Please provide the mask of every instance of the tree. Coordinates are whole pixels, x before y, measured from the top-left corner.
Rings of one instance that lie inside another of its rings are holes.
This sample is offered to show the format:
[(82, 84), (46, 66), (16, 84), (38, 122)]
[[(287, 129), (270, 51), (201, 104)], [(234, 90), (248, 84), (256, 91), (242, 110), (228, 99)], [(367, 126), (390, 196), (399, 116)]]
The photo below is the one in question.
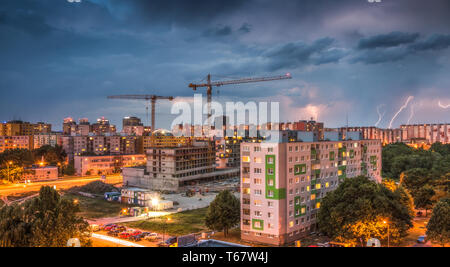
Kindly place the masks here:
[(429, 239), (442, 245), (445, 246), (445, 244), (450, 242), (450, 198), (445, 198), (438, 202), (434, 208), (430, 219), (427, 225), (427, 230), (426, 234)]
[(415, 216), (414, 205), (414, 200), (413, 198), (407, 189), (401, 186), (399, 186), (394, 192), (394, 194), (397, 194), (402, 205), (406, 207), (411, 217), (413, 217)]
[(236, 226), (240, 221), (240, 204), (238, 199), (228, 190), (224, 190), (217, 195), (208, 208), (205, 221), (206, 226), (212, 230), (223, 231), (225, 236), (228, 234), (229, 229)]
[(8, 243), (15, 247), (59, 247), (66, 246), (67, 241), (71, 238), (78, 238), (83, 246), (91, 246), (89, 224), (82, 218), (75, 214), (80, 211), (78, 205), (68, 200), (62, 199), (56, 190), (49, 187), (42, 187), (39, 193), (39, 197), (27, 201), (23, 204), (4, 207), (0, 209), (0, 240)]
[(64, 167), (63, 172), (64, 175), (71, 176), (75, 175), (76, 171), (74, 167), (74, 163), (72, 162), (68, 164), (68, 165)]
[(427, 215), (427, 211), (432, 208), (433, 203), (434, 203), (432, 199), (435, 194), (435, 192), (433, 188), (429, 185), (425, 185), (424, 187), (418, 190), (414, 198), (414, 203), (417, 209), (425, 209), (426, 213), (426, 217)]
[(414, 198), (419, 190), (424, 186), (430, 183), (430, 181), (429, 174), (427, 170), (422, 168), (414, 168), (402, 173), (401, 177), (400, 182), (401, 185), (406, 187), (411, 193)]
[(389, 225), (389, 234), (391, 242), (399, 242), (403, 237), (407, 235), (407, 230), (412, 227), (412, 216), (410, 208), (405, 204), (404, 192), (398, 191), (399, 189), (393, 192), (382, 185), (374, 182), (363, 176), (359, 176), (351, 179), (347, 179), (334, 191), (327, 194), (323, 200), (318, 215), (318, 220), (319, 230), (327, 236), (339, 241), (343, 241), (355, 244), (360, 243), (365, 244), (369, 237), (374, 237), (386, 240), (388, 235), (387, 226), (383, 221), (388, 221)]

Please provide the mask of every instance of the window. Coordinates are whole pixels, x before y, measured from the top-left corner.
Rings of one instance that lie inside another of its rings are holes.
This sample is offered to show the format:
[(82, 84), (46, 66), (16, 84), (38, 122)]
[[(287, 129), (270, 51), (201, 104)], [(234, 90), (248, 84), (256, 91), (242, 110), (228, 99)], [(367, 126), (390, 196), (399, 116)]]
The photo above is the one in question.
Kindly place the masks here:
[(269, 175), (273, 175), (274, 173), (274, 172), (273, 168), (268, 168), (267, 172)]
[(243, 156), (242, 158), (242, 162), (250, 162), (250, 157), (246, 156)]
[(262, 184), (262, 179), (258, 178), (255, 178), (254, 181), (255, 184), (260, 185)]
[(273, 147), (269, 147), (268, 150), (268, 152), (273, 152)]
[(262, 205), (262, 201), (260, 200), (254, 200), (254, 205), (257, 206), (261, 206)]
[(274, 191), (273, 190), (269, 190), (267, 191), (268, 197), (273, 197), (274, 195)]
[(254, 194), (257, 195), (262, 195), (262, 190), (258, 189), (256, 189), (255, 191), (254, 189)]
[(269, 164), (273, 164), (274, 162), (274, 161), (273, 157), (268, 157), (267, 160), (268, 165)]
[(260, 152), (261, 150), (261, 148), (259, 147), (254, 147), (254, 152)]

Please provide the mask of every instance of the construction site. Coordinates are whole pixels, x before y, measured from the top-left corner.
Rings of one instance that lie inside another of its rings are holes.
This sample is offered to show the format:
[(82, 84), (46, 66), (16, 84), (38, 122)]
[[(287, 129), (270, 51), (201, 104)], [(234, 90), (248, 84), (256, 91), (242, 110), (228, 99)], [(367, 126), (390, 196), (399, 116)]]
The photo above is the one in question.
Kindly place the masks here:
[[(239, 182), (240, 170), (240, 142), (248, 141), (249, 137), (237, 136), (236, 130), (233, 136), (226, 136), (225, 129), (230, 128), (225, 118), (225, 127), (214, 130), (224, 131), (220, 137), (208, 134), (204, 134), (203, 127), (215, 129), (211, 122), (212, 116), (211, 107), (213, 87), (291, 79), (290, 73), (280, 76), (237, 79), (239, 80), (211, 81), (211, 74), (207, 75), (205, 83), (190, 83), (188, 87), (195, 91), (201, 88), (206, 88), (207, 98), (207, 125), (199, 125), (202, 129), (202, 136), (175, 136), (170, 130), (156, 129), (156, 104), (158, 100), (174, 100), (174, 96), (140, 95), (120, 95), (108, 96), (108, 99), (137, 100), (143, 100), (147, 102), (146, 108), (147, 120), (149, 120), (149, 106), (151, 106), (151, 118), (152, 134), (144, 138), (143, 145), (147, 160), (145, 166), (122, 168), (124, 186), (142, 188), (154, 191), (179, 193), (191, 190), (198, 191), (202, 184), (208, 184), (208, 188), (213, 188), (215, 183), (226, 180)], [(196, 127), (190, 124), (188, 134)], [(234, 183), (230, 182), (224, 187), (227, 188)]]

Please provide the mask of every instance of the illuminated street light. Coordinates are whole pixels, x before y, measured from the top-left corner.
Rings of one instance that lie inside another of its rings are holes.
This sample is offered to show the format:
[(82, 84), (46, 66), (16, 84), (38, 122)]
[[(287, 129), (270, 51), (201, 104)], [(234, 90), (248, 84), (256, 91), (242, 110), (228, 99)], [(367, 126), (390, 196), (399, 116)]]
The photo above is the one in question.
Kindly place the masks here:
[(150, 201), (152, 201), (152, 206), (155, 210), (156, 208), (157, 207), (159, 203), (159, 199), (158, 198), (154, 198)]

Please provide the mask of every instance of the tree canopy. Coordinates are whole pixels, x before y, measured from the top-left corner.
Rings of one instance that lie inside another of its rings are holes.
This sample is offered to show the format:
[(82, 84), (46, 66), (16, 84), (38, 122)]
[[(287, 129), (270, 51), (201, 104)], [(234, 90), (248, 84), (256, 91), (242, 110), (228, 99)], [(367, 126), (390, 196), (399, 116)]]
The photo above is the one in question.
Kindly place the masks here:
[(79, 210), (79, 206), (72, 202), (61, 198), (58, 192), (50, 187), (42, 187), (37, 197), (27, 201), (21, 205), (4, 206), (0, 210), (0, 240), (14, 247), (61, 247), (66, 246), (68, 240), (72, 238), (78, 238), (83, 246), (91, 246), (89, 225), (83, 218), (76, 215)]
[(335, 191), (328, 193), (322, 202), (321, 208), (318, 214), (318, 223), (320, 231), (326, 235), (336, 240), (357, 244), (365, 244), (369, 238), (378, 238), (382, 240), (388, 239), (387, 224), (389, 224), (389, 234), (391, 242), (399, 242), (403, 237), (407, 235), (407, 230), (412, 227), (412, 201), (407, 191), (400, 187), (392, 191), (384, 186), (376, 183), (363, 176), (359, 176), (351, 179), (346, 179)]
[(240, 204), (238, 200), (230, 191), (226, 190), (219, 193), (216, 197), (210, 204), (208, 208), (205, 221), (205, 225), (212, 230), (223, 231), (225, 236), (227, 235), (229, 230), (237, 225), (240, 221)]
[[(431, 202), (435, 202), (444, 197), (449, 197), (450, 169), (450, 144), (435, 143), (427, 150), (421, 149), (416, 149), (402, 143), (397, 143), (383, 147), (383, 176), (386, 178), (391, 178), (395, 180), (400, 179), (400, 184), (409, 190), (414, 199), (420, 197), (421, 201), (416, 201), (416, 205), (419, 209), (427, 205), (429, 208), (429, 203), (422, 205), (423, 201), (423, 197), (427, 194), (421, 189), (427, 186), (431, 187), (435, 193), (431, 198)], [(432, 192), (428, 189), (428, 193)]]
[(445, 198), (438, 202), (435, 206), (433, 210), (432, 215), (427, 225), (427, 238), (431, 240), (444, 246), (445, 244), (450, 242), (450, 198)]
[[(42, 160), (46, 165), (57, 166), (61, 166), (60, 170), (63, 171), (64, 169), (67, 156), (65, 152), (61, 146), (51, 146), (47, 145), (37, 149), (32, 150), (22, 149), (7, 150), (0, 154), (0, 178), (7, 180), (8, 176), (12, 182), (20, 179), (23, 175), (25, 171), (25, 168), (30, 167), (34, 164), (39, 164)], [(68, 173), (72, 173), (70, 169)]]

